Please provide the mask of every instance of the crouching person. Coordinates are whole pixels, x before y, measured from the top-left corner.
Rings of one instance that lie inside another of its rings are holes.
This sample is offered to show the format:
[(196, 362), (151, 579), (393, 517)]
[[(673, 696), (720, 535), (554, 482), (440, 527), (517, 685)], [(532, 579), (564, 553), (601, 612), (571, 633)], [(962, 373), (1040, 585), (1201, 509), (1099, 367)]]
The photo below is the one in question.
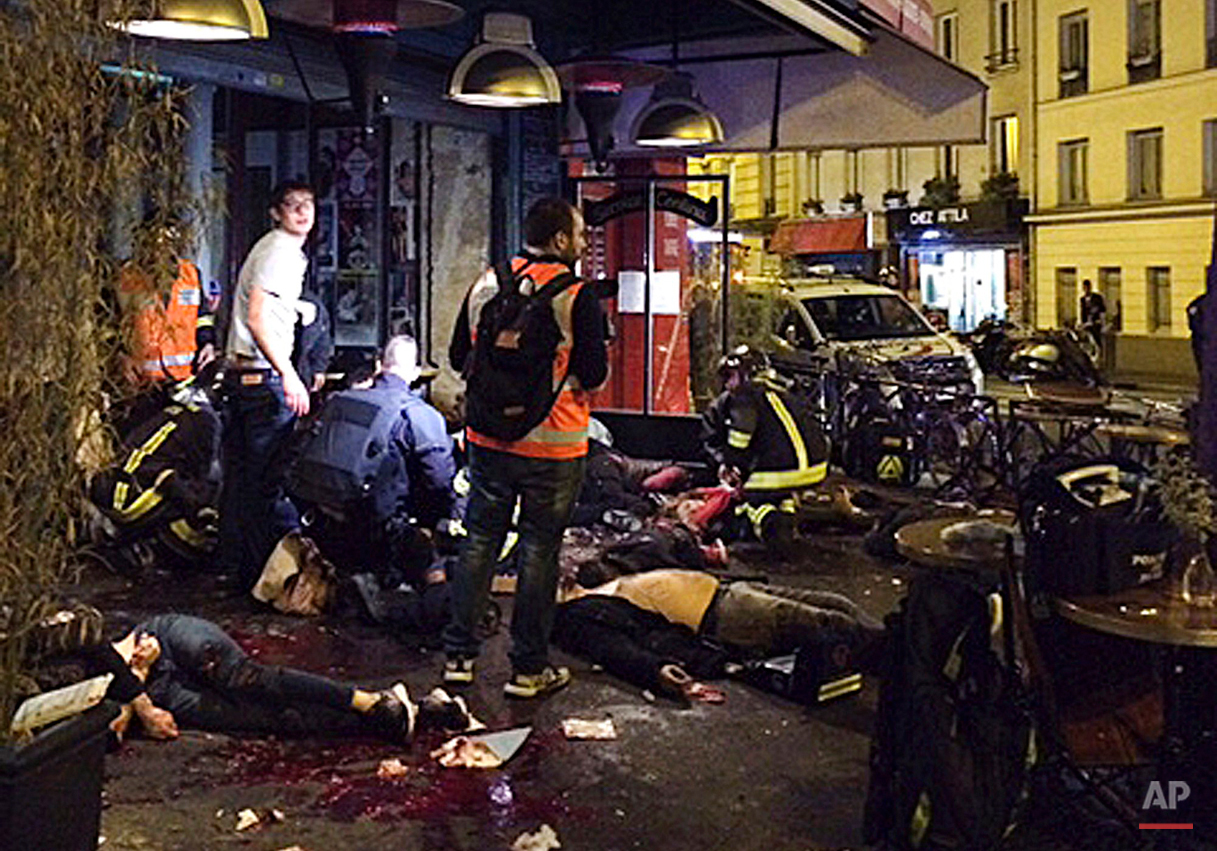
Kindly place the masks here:
[(725, 356), (719, 365), (724, 390), (704, 413), (702, 427), (703, 448), (718, 468), (720, 481), (742, 490), (744, 500), (737, 510), (738, 526), (783, 556), (790, 557), (796, 553), (796, 493), (823, 481), (827, 474), (828, 442), (804, 401), (791, 390), (784, 379), (768, 366), (765, 356), (742, 345)]
[(127, 705), (115, 726), (120, 735), (134, 714), (139, 717), (149, 735), (155, 738), (176, 738), (179, 727), (221, 732), (240, 732), (327, 736), (374, 734), (399, 743), (409, 743), (419, 729), (463, 730), (468, 724), (464, 708), (438, 691), (414, 704), (402, 682), (382, 691), (349, 686), (302, 670), (257, 663), (216, 624), (193, 616), (166, 613), (143, 622), (112, 646), (144, 684), (144, 693)]
[(211, 400), (209, 385), (214, 373), (208, 368), (196, 378), (179, 383), (165, 395), (163, 404), (128, 429), (122, 437), (122, 457), (119, 463), (95, 476), (88, 489), (90, 535), (114, 568), (133, 571), (159, 555), (170, 554), (184, 564), (197, 563), (215, 551), (217, 513), (220, 485), (219, 450), (221, 422)]
[(433, 559), (428, 536), (419, 530), (432, 528), (440, 521), (452, 517), (455, 503), (453, 446), (443, 416), (411, 387), (420, 374), (417, 345), (413, 338), (403, 335), (390, 339), (383, 353), (380, 370), (370, 388), (345, 390), (328, 400), (289, 477), (290, 493), (312, 519), (308, 529), (324, 555), (346, 573), (373, 572), (384, 587), (395, 587), (403, 581), (418, 585)]

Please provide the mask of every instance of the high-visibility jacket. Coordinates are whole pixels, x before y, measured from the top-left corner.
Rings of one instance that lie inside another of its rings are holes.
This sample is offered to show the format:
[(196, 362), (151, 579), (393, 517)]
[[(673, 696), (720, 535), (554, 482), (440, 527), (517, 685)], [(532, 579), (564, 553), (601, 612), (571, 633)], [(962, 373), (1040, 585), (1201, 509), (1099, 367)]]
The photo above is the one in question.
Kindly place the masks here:
[(745, 475), (744, 492), (751, 493), (787, 492), (813, 485), (823, 480), (827, 473), (828, 443), (811, 412), (800, 398), (787, 390), (776, 375), (765, 372), (733, 391), (723, 392), (703, 415), (703, 441), (708, 452), (718, 463), (736, 467)]
[[(562, 385), (556, 401), (548, 416), (520, 440), (506, 441), (481, 434), (471, 428), (467, 429), (467, 440), (480, 446), (527, 457), (555, 460), (569, 460), (586, 456), (588, 448), (588, 428), (590, 417), (590, 393), (582, 388), (578, 378), (568, 370), (574, 339), (572, 315), (575, 300), (585, 283), (581, 281), (568, 287), (551, 301), (557, 324), (562, 336), (555, 353), (552, 375), (554, 389)], [(537, 261), (518, 256), (512, 259), (512, 269), (517, 273), (524, 269), (524, 278), (531, 279), (535, 292), (560, 276), (568, 275), (571, 268), (559, 262)], [(475, 338), (481, 309), (497, 291), (498, 282), (492, 272), (482, 276), (474, 286), (468, 298), (468, 322), (471, 336)]]
[(179, 259), (177, 276), (166, 304), (162, 304), (148, 276), (129, 268), (124, 269), (121, 283), (124, 294), (131, 300), (136, 311), (134, 319), (134, 337), (132, 357), (141, 374), (151, 380), (182, 380), (190, 376), (198, 348), (214, 338), (213, 318), (205, 305), (197, 267), (188, 260)]
[(170, 403), (135, 426), (123, 438), (124, 456), (119, 464), (97, 475), (90, 484), (89, 495), (92, 502), (110, 522), (118, 539), (125, 542), (164, 532), (192, 550), (207, 550), (215, 543), (204, 530), (218, 502), (220, 422), (217, 412), (208, 404)]

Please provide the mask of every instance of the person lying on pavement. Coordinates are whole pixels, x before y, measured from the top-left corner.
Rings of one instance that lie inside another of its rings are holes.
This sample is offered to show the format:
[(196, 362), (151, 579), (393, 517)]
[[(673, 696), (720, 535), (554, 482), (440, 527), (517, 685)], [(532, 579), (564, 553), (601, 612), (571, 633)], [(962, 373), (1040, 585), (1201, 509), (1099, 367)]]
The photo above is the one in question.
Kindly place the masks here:
[[(593, 588), (569, 587), (556, 614), (554, 631), (557, 644), (603, 665), (610, 672), (648, 688), (664, 687), (663, 665), (685, 666), (693, 677), (714, 678), (728, 660), (781, 655), (815, 643), (829, 631), (846, 636), (856, 657), (867, 658), (881, 642), (883, 626), (846, 597), (832, 592), (744, 581), (725, 581), (707, 572), (675, 569), (663, 569), (622, 576)], [(713, 646), (726, 648), (722, 656), (714, 656)]]
[(260, 663), (250, 658), (234, 639), (212, 622), (190, 615), (164, 614), (145, 620), (112, 646), (144, 684), (143, 693), (126, 704), (111, 728), (121, 737), (135, 715), (151, 738), (176, 739), (180, 727), (219, 732), (242, 732), (326, 736), (373, 734), (407, 745), (419, 729), (465, 730), (468, 720), (465, 706), (437, 690), (416, 704), (400, 681), (387, 689), (377, 690), (351, 686), (302, 670)]

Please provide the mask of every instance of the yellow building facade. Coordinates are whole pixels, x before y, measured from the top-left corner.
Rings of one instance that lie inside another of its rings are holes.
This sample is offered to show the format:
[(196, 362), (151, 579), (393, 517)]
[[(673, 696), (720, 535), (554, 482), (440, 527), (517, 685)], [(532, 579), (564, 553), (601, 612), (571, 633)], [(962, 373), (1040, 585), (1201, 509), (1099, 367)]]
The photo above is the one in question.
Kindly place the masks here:
[[(942, 295), (945, 285), (964, 292), (975, 287), (982, 264), (996, 295), (986, 303), (1004, 308), (1008, 300), (1021, 320), (1029, 310), (1026, 294), (1026, 240), (1020, 224), (1000, 238), (945, 232), (924, 240), (921, 233), (888, 233), (889, 210), (922, 205), (927, 180), (953, 177), (958, 180), (958, 205), (965, 206), (981, 201), (983, 182), (1000, 173), (1018, 176), (1017, 194), (1026, 200), (1033, 193), (1034, 179), (1030, 141), (1033, 119), (1030, 0), (938, 0), (934, 4), (937, 53), (980, 78), (989, 88), (986, 144), (929, 147), (799, 151), (764, 154), (714, 155), (688, 161), (690, 172), (730, 175), (729, 220), (750, 249), (744, 261), (746, 274), (776, 274), (786, 258), (766, 251), (773, 233), (783, 223), (805, 220), (822, 221), (866, 215), (872, 254), (868, 271), (896, 268), (902, 289), (915, 300)], [(964, 323), (975, 324), (982, 311), (971, 311)], [(963, 299), (952, 293), (949, 300), (954, 305)], [(816, 256), (800, 258), (814, 264)]]
[(1037, 128), (1035, 156), (1038, 189), (1030, 222), (1037, 324), (1051, 327), (1075, 320), (1083, 282), (1088, 280), (1107, 300), (1114, 368), (1123, 373), (1184, 377), (1195, 376), (1188, 340), (1186, 305), (1203, 291), (1212, 244), (1217, 177), (1217, 1), (1202, 0), (1038, 0), (1035, 10)]

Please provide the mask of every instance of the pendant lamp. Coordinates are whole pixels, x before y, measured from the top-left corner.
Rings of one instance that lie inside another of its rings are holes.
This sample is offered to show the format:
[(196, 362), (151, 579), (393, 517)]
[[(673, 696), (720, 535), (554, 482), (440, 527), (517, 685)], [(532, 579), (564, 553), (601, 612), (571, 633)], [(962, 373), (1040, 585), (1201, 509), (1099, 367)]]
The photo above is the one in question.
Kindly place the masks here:
[(628, 89), (652, 85), (665, 76), (666, 72), (663, 68), (623, 57), (608, 55), (594, 55), (574, 59), (559, 65), (558, 74), (565, 87), (572, 91), (576, 110), (583, 122), (594, 169), (601, 174), (607, 170), (609, 154), (614, 146), (613, 127), (621, 102), (623, 93)]
[(556, 72), (535, 49), (530, 18), (511, 13), (491, 12), (484, 15), (481, 40), (461, 57), (449, 78), (448, 98), (468, 105), (511, 108), (557, 103), (561, 102), (561, 90)]
[(651, 99), (636, 116), (630, 135), (636, 145), (647, 147), (690, 147), (721, 143), (725, 137), (720, 120), (697, 96), (694, 90), (692, 76), (683, 72), (674, 72), (666, 79), (656, 84)]
[(165, 39), (205, 41), (243, 40), (253, 38), (265, 38), (269, 35), (266, 19), (260, 0), (159, 0), (154, 4), (155, 16), (114, 23), (117, 27), (133, 35)]

